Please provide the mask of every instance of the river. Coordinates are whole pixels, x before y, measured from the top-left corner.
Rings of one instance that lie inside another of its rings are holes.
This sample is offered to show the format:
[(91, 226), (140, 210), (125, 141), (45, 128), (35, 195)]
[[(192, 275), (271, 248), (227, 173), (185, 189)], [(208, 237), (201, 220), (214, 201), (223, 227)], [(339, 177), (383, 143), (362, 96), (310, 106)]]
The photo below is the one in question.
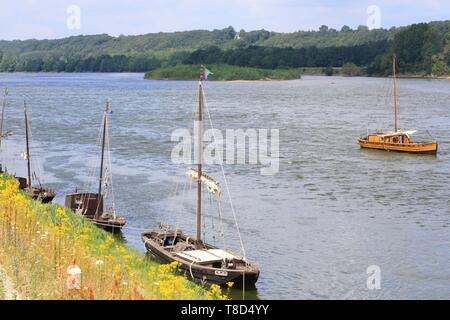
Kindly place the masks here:
[[(261, 175), (261, 165), (240, 164), (224, 166), (247, 257), (260, 265), (261, 273), (256, 292), (248, 293), (248, 297), (267, 299), (446, 299), (450, 298), (450, 154), (450, 81), (399, 79), (399, 120), (401, 129), (418, 129), (420, 136), (438, 138), (440, 150), (436, 157), (361, 150), (356, 142), (358, 136), (370, 130), (392, 128), (393, 114), (390, 79), (376, 78), (305, 77), (300, 80), (273, 82), (206, 82), (205, 91), (214, 126), (218, 129), (279, 129), (280, 170), (274, 175)], [(110, 117), (110, 134), (115, 197), (117, 212), (128, 219), (124, 234), (126, 244), (142, 252), (146, 251), (140, 239), (141, 232), (163, 222), (179, 226), (188, 234), (195, 234), (195, 190), (182, 191), (185, 178), (185, 166), (171, 162), (171, 151), (175, 144), (170, 139), (173, 130), (187, 127), (190, 113), (195, 107), (197, 82), (193, 81), (143, 81), (143, 74), (19, 74), (0, 74), (0, 89), (8, 87), (10, 92), (5, 121), (6, 128), (14, 134), (2, 143), (1, 162), (10, 172), (25, 175), (26, 164), (19, 158), (24, 146), (23, 99), (27, 101), (33, 137), (32, 154), (33, 164), (45, 183), (58, 192), (54, 202), (63, 204), (65, 194), (86, 183), (90, 167), (95, 161), (96, 143), (105, 97), (110, 99), (113, 113)], [(240, 248), (229, 201), (223, 191), (225, 243), (236, 251)], [(380, 267), (380, 289), (370, 290), (367, 285), (369, 265)], [(207, 234), (220, 233), (218, 225), (206, 217)], [(222, 179), (219, 166), (210, 166), (208, 173)]]

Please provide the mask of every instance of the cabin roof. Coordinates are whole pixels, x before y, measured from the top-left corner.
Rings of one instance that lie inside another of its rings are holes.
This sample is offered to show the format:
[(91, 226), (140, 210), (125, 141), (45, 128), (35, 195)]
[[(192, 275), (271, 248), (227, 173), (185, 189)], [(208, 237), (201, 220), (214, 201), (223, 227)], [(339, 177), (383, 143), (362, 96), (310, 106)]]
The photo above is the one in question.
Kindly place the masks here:
[(375, 136), (388, 137), (397, 136), (401, 136), (405, 135), (409, 137), (410, 136), (417, 132), (418, 131), (413, 130), (405, 131), (400, 130), (396, 132), (384, 132), (373, 134), (371, 134)]
[(197, 250), (187, 251), (176, 253), (176, 255), (190, 261), (201, 263), (208, 262), (218, 261), (226, 259), (238, 259), (240, 258), (224, 250), (220, 249), (211, 249), (207, 250)]

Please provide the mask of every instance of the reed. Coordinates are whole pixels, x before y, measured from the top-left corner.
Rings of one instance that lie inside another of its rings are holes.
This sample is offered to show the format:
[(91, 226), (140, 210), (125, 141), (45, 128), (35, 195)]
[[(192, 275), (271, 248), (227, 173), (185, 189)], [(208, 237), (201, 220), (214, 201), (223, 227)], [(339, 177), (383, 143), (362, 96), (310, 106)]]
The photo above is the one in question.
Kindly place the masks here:
[[(30, 199), (19, 190), (17, 181), (6, 175), (0, 175), (0, 265), (12, 280), (21, 297), (27, 299), (200, 299), (227, 299), (221, 290), (215, 286), (207, 288), (194, 284), (185, 277), (177, 273), (179, 267), (175, 264), (160, 265), (149, 260), (139, 253), (127, 247), (108, 233), (99, 229), (81, 217), (58, 205), (41, 203)], [(67, 268), (72, 265), (77, 265), (81, 270), (81, 287), (69, 290), (67, 284)], [(4, 287), (2, 283), (0, 295), (4, 297)]]

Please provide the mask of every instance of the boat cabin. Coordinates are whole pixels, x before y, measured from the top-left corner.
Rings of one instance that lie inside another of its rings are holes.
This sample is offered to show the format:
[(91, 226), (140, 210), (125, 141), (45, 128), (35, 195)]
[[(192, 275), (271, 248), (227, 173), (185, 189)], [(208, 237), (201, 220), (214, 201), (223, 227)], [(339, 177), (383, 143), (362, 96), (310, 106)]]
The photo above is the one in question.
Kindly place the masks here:
[(372, 134), (367, 137), (367, 141), (373, 143), (380, 143), (399, 144), (407, 144), (411, 143), (411, 139), (407, 133), (381, 133), (379, 134)]
[(65, 196), (65, 206), (75, 212), (83, 214), (84, 216), (88, 216), (103, 215), (103, 197), (99, 199), (98, 193), (75, 193)]
[(28, 186), (27, 179), (22, 177), (16, 177), (17, 181), (18, 179), (19, 185), (19, 189), (22, 190), (26, 189)]
[(380, 133), (372, 134), (368, 135), (367, 140), (367, 142), (371, 143), (392, 144), (409, 144), (412, 142), (410, 136), (413, 132), (406, 132), (400, 131), (396, 133), (392, 132)]

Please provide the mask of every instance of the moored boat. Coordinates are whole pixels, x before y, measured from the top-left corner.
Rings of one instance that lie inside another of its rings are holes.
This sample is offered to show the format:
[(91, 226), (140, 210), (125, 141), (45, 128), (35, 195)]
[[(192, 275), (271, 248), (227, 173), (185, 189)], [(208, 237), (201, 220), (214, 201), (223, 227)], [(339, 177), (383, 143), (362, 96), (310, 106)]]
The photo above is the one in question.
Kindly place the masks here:
[[(25, 160), (27, 160), (27, 178), (20, 177), (16, 177), (19, 182), (19, 188), (25, 192), (30, 197), (43, 203), (47, 203), (52, 202), (56, 194), (53, 190), (44, 187), (41, 183), (35, 172), (31, 173), (31, 161), (29, 137), (29, 124), (26, 104), (24, 101), (24, 116), (25, 120), (26, 140), (26, 150), (22, 155)], [(38, 181), (38, 186), (32, 185), (33, 180)]]
[[(205, 234), (202, 235), (202, 192), (207, 192), (219, 201), (221, 192), (219, 183), (203, 172), (202, 155), (203, 151), (202, 140), (203, 127), (202, 127), (204, 103), (203, 82), (209, 71), (202, 66), (198, 86), (198, 105), (197, 160), (197, 170), (189, 169), (187, 173), (188, 178), (194, 180), (197, 186), (196, 217), (196, 237), (186, 235), (183, 231), (177, 228), (172, 230), (161, 225), (155, 229), (142, 233), (142, 240), (149, 254), (160, 263), (168, 263), (177, 262), (180, 268), (186, 275), (196, 282), (223, 285), (231, 281), (235, 287), (253, 288), (259, 277), (260, 270), (256, 263), (247, 260), (241, 239), (242, 255), (236, 254), (225, 247), (219, 248), (205, 243)], [(219, 217), (221, 205), (218, 201)]]
[(437, 154), (438, 148), (438, 143), (436, 140), (424, 141), (413, 141), (412, 136), (417, 131), (413, 130), (408, 131), (399, 129), (398, 126), (397, 101), (396, 67), (396, 57), (394, 54), (393, 59), (393, 74), (394, 96), (394, 131), (377, 132), (370, 134), (358, 138), (358, 143), (361, 148), (390, 151), (405, 152), (415, 154)]
[[(114, 196), (112, 184), (111, 161), (109, 143), (108, 114), (110, 113), (109, 101), (106, 100), (105, 110), (103, 114), (102, 123), (101, 148), (101, 153), (99, 177), (98, 192), (94, 193), (87, 191), (79, 192), (77, 188), (74, 193), (66, 195), (65, 200), (65, 206), (74, 212), (83, 216), (97, 226), (109, 232), (120, 232), (126, 223), (125, 217), (116, 215)], [(94, 177), (92, 176), (86, 187), (88, 190)], [(106, 206), (105, 199), (111, 199)], [(107, 158), (106, 165), (104, 159)]]
[(210, 284), (224, 285), (231, 282), (237, 287), (253, 287), (258, 279), (260, 271), (257, 265), (248, 261), (239, 255), (227, 250), (217, 248), (185, 235), (181, 230), (169, 230), (160, 225), (160, 229), (150, 231), (142, 234), (142, 239), (148, 252), (154, 258), (161, 263), (166, 264), (174, 262), (178, 262), (181, 270), (183, 270), (187, 276), (198, 282), (204, 282)]
[(124, 217), (118, 216), (113, 213), (104, 212), (103, 197), (99, 197), (99, 193), (76, 192), (65, 196), (65, 206), (69, 208), (76, 213), (81, 215), (97, 226), (107, 231), (113, 232), (117, 232), (122, 229), (126, 222)]
[(419, 154), (436, 154), (438, 149), (438, 142), (436, 141), (413, 142), (411, 137), (416, 131), (405, 131), (399, 130), (396, 132), (383, 132), (371, 134), (367, 136), (359, 138), (358, 142), (362, 148), (375, 149), (381, 150), (403, 152)]

